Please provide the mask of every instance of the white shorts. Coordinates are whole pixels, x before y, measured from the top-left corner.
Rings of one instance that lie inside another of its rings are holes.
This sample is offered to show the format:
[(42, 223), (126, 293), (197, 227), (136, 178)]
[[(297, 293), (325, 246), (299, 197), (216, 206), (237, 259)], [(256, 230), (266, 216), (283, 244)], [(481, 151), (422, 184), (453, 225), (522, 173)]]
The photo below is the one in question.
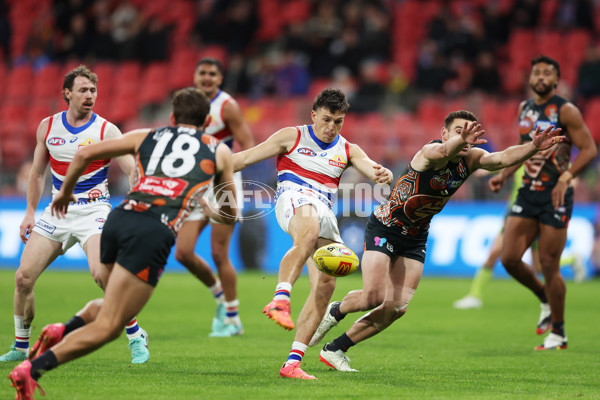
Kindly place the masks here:
[(319, 237), (331, 240), (338, 243), (343, 243), (337, 223), (337, 219), (332, 210), (321, 200), (317, 197), (308, 195), (301, 190), (292, 188), (279, 192), (275, 207), (275, 212), (278, 223), (283, 230), (289, 234), (288, 228), (291, 219), (294, 215), (297, 208), (310, 203), (315, 209), (319, 218), (320, 224), (320, 230)]
[(51, 240), (62, 243), (63, 254), (76, 243), (79, 242), (82, 247), (91, 236), (101, 234), (106, 219), (111, 209), (110, 203), (106, 202), (94, 202), (86, 204), (69, 205), (68, 210), (65, 217), (61, 219), (51, 215), (50, 206), (47, 207), (33, 229), (33, 231)]
[[(236, 197), (237, 213), (236, 220), (240, 222), (243, 208), (243, 194), (242, 175), (240, 171), (234, 173), (233, 178), (234, 183), (236, 190)], [(196, 207), (188, 216), (185, 221), (196, 221), (204, 219), (204, 215), (201, 207)], [(212, 203), (217, 203), (213, 189), (214, 185), (214, 180), (209, 187), (206, 193), (207, 199)], [(210, 222), (213, 223), (220, 223), (211, 219)]]

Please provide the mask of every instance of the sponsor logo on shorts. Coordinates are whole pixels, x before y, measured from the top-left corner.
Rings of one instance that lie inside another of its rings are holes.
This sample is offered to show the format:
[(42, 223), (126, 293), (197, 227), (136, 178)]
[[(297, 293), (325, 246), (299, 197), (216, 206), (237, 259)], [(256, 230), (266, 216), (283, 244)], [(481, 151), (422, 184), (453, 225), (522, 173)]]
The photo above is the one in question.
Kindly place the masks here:
[(298, 153), (304, 155), (312, 157), (314, 157), (317, 155), (316, 152), (311, 149), (304, 147), (297, 149), (297, 151)]
[(374, 238), (374, 242), (375, 246), (382, 247), (387, 241), (387, 239), (385, 238), (381, 238), (377, 236)]
[(101, 190), (99, 189), (93, 189), (88, 193), (88, 197), (91, 199), (97, 199), (103, 196), (103, 194)]
[(65, 144), (66, 142), (64, 138), (57, 137), (53, 137), (48, 139), (47, 144), (53, 146), (61, 146)]
[(520, 206), (516, 204), (515, 204), (511, 207), (511, 211), (515, 213), (521, 213), (523, 210), (522, 206)]
[(97, 227), (99, 228), (97, 229), (102, 230), (106, 220), (104, 219), (106, 218), (98, 218), (94, 220), (100, 224), (101, 225)]
[(36, 227), (37, 227), (49, 233), (54, 233), (55, 229), (56, 231), (56, 226), (53, 225), (41, 219), (36, 222)]
[(386, 245), (386, 247), (388, 250), (389, 251), (393, 253), (394, 251), (393, 245), (392, 244), (388, 242)]

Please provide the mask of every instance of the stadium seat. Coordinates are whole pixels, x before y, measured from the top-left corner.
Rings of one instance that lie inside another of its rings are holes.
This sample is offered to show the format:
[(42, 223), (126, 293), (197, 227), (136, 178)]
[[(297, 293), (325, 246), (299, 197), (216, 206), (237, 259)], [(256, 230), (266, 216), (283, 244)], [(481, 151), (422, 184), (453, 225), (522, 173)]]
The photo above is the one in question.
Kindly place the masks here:
[(141, 81), (140, 101), (142, 105), (153, 104), (160, 104), (169, 96), (169, 89), (167, 77), (168, 77), (168, 68), (166, 63), (153, 63), (145, 68)]
[(37, 100), (41, 99), (48, 100), (55, 98), (57, 92), (60, 92), (62, 85), (62, 79), (59, 74), (60, 68), (58, 64), (54, 63), (50, 63), (35, 74), (33, 89), (33, 97)]
[(12, 68), (12, 69), (7, 79), (6, 89), (3, 95), (12, 101), (25, 102), (29, 100), (31, 95), (31, 86), (34, 81), (33, 69), (28, 65), (23, 65), (21, 66)]

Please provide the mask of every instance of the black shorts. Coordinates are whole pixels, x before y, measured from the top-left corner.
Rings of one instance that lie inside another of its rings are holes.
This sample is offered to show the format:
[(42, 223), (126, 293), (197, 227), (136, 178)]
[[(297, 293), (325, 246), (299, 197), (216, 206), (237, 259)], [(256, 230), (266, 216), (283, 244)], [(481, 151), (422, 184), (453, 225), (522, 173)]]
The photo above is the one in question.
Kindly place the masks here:
[(156, 286), (165, 266), (172, 247), (175, 241), (175, 237), (168, 227), (154, 217), (141, 212), (124, 210), (116, 207), (109, 215), (104, 226), (101, 237), (101, 262), (106, 264), (116, 262), (135, 275), (152, 286)]
[(519, 189), (518, 195), (510, 210), (509, 216), (513, 216), (536, 219), (542, 224), (552, 226), (561, 229), (567, 227), (572, 215), (574, 200), (574, 193), (573, 188), (569, 188), (565, 194), (564, 205), (557, 210), (555, 210), (552, 204), (551, 190), (539, 191), (531, 191), (526, 188)]
[(427, 234), (421, 234), (420, 236), (414, 237), (402, 234), (400, 227), (389, 227), (383, 224), (371, 213), (365, 232), (364, 247), (365, 251), (377, 251), (386, 254), (392, 259), (396, 256), (409, 258), (424, 263), (426, 254), (426, 250)]

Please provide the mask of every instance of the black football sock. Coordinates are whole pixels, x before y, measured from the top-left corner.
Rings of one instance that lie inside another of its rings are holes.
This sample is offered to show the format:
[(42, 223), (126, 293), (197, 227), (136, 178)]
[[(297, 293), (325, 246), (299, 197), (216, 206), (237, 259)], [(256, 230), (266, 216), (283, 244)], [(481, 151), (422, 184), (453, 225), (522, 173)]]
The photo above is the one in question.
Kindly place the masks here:
[(330, 315), (335, 318), (338, 322), (342, 320), (347, 314), (341, 312), (340, 309), (341, 302), (337, 302), (331, 307), (330, 311)]
[(548, 302), (545, 291), (544, 289), (539, 290), (541, 291), (535, 292), (535, 294), (539, 299), (542, 303), (548, 303)]
[(65, 323), (65, 330), (63, 334), (63, 337), (67, 335), (69, 333), (85, 325), (85, 321), (79, 316), (75, 315), (69, 321)]
[(41, 376), (45, 372), (51, 370), (55, 368), (59, 365), (58, 361), (55, 355), (52, 350), (48, 350), (40, 356), (32, 360), (31, 363), (32, 367), (31, 368), (30, 374), (33, 379), (37, 381)]
[(334, 352), (338, 350), (342, 350), (343, 352), (347, 352), (349, 348), (356, 344), (348, 337), (346, 333), (344, 333), (332, 342), (325, 345), (324, 348), (325, 350)]
[(565, 336), (564, 331), (564, 321), (560, 322), (552, 322), (552, 333), (554, 333), (563, 337)]

